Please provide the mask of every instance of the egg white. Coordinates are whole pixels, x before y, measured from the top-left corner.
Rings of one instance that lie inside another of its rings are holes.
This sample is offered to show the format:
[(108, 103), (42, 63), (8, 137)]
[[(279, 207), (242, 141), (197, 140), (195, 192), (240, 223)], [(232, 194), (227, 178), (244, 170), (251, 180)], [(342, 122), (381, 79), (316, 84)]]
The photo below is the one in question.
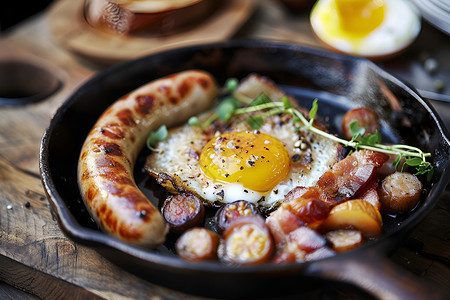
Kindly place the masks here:
[[(291, 118), (285, 119), (279, 116), (273, 116), (266, 119), (264, 125), (258, 130), (273, 136), (280, 140), (286, 148), (290, 157), (296, 154), (302, 154), (305, 150), (299, 149), (299, 137), (303, 137), (311, 152), (312, 163), (304, 165), (291, 162), (289, 174), (271, 190), (266, 193), (257, 192), (244, 187), (239, 183), (228, 183), (216, 182), (204, 175), (199, 165), (199, 157), (203, 147), (212, 136), (205, 133), (198, 127), (186, 125), (170, 131), (168, 139), (159, 143), (156, 152), (149, 156), (146, 163), (146, 168), (149, 173), (157, 178), (160, 183), (172, 192), (178, 192), (183, 191), (190, 192), (210, 203), (227, 203), (239, 200), (245, 200), (266, 207), (275, 206), (281, 202), (289, 191), (297, 186), (313, 186), (322, 174), (329, 169), (337, 161), (340, 154), (340, 147), (330, 140), (312, 134), (308, 132), (295, 133), (295, 126)], [(233, 131), (251, 130), (243, 120), (238, 120), (226, 130)]]
[(416, 38), (420, 31), (421, 26), (419, 13), (408, 1), (400, 0), (384, 0), (385, 10), (385, 15), (384, 19), (380, 25), (370, 33), (356, 41), (344, 35), (333, 35), (329, 29), (339, 27), (339, 16), (333, 4), (333, 0), (318, 0), (311, 13), (310, 18), (312, 29), (319, 39), (333, 48), (346, 53), (356, 55), (376, 58), (390, 55), (398, 52), (407, 47)]

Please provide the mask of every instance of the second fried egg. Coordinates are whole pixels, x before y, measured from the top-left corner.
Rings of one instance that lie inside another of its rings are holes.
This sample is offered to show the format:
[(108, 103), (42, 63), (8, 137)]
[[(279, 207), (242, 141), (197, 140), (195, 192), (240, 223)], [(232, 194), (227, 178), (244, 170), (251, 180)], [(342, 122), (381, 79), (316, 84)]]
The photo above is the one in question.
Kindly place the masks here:
[(311, 12), (310, 19), (313, 31), (319, 39), (332, 48), (345, 53), (373, 58), (381, 58), (393, 55), (406, 48), (418, 35), (421, 27), (419, 14), (409, 1), (403, 0), (318, 0)]

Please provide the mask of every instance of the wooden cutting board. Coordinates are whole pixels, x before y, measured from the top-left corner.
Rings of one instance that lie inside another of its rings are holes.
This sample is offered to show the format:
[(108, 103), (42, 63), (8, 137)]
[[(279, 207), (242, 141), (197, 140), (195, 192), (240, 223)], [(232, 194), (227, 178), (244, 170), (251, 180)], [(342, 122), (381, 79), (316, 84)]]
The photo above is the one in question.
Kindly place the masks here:
[(108, 33), (94, 28), (87, 23), (84, 14), (84, 1), (76, 1), (70, 0), (57, 2), (48, 13), (48, 19), (52, 33), (58, 43), (70, 50), (90, 60), (107, 65), (149, 54), (184, 46), (221, 41), (229, 38), (248, 20), (254, 9), (257, 0), (227, 0), (210, 16), (197, 25), (170, 35), (147, 35), (143, 34), (137, 35), (123, 35)]

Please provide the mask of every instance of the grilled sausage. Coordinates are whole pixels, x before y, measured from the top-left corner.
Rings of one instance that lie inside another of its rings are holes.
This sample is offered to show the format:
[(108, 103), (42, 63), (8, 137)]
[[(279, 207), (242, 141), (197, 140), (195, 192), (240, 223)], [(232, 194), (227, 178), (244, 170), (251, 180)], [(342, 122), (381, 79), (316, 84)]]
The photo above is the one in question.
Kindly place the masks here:
[(92, 216), (104, 230), (124, 241), (148, 247), (154, 247), (164, 242), (168, 228), (160, 213), (138, 188), (133, 177), (133, 169), (138, 153), (142, 148), (149, 133), (164, 124), (169, 127), (185, 121), (192, 115), (209, 108), (218, 92), (217, 85), (211, 75), (201, 71), (190, 70), (159, 79), (146, 84), (121, 98), (109, 107), (100, 117), (88, 135), (82, 148), (79, 160), (78, 171), (78, 181), (81, 193), (85, 203)]
[(260, 215), (250, 215), (248, 216), (242, 216), (234, 219), (223, 233), (223, 240), (219, 246), (218, 252), (219, 258), (222, 262), (232, 265), (252, 265), (267, 262), (271, 257), (274, 251), (274, 243), (269, 229)]
[(217, 254), (220, 241), (220, 237), (217, 233), (205, 228), (199, 227), (195, 227), (189, 229), (182, 234), (177, 240), (175, 245), (176, 253), (184, 260), (193, 262), (209, 260), (217, 260)]
[(414, 208), (420, 199), (423, 188), (423, 185), (415, 175), (404, 172), (395, 172), (384, 178), (381, 184), (378, 188), (381, 204), (381, 209), (383, 213), (392, 214), (405, 213)]
[(229, 226), (232, 221), (239, 217), (243, 216), (254, 215), (258, 214), (258, 212), (255, 204), (244, 200), (238, 200), (233, 202), (226, 204), (220, 208), (217, 212), (215, 216), (216, 226), (219, 231), (222, 232)]
[(355, 120), (358, 121), (358, 127), (364, 127), (366, 131), (365, 135), (374, 133), (378, 130), (379, 132), (381, 127), (380, 125), (378, 116), (375, 112), (368, 108), (359, 108), (357, 109), (353, 109), (348, 111), (343, 117), (341, 127), (342, 133), (345, 138), (350, 140), (352, 137), (349, 126), (351, 122)]
[(162, 213), (165, 220), (169, 225), (171, 231), (177, 233), (181, 233), (190, 228), (201, 226), (204, 220), (205, 212), (204, 206), (200, 199), (191, 193), (181, 193), (179, 194), (169, 196), (164, 202), (162, 209)]

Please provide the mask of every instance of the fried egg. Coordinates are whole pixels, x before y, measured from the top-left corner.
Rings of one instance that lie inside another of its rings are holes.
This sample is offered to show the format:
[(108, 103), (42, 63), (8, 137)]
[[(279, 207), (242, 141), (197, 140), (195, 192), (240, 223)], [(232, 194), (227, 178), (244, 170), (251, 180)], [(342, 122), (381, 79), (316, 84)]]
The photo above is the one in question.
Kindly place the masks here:
[(421, 26), (419, 13), (408, 1), (402, 0), (318, 0), (312, 10), (310, 17), (311, 26), (317, 37), (326, 44), (339, 51), (350, 54), (374, 58), (390, 56), (406, 48), (419, 34)]
[[(147, 159), (145, 169), (171, 192), (191, 192), (205, 201), (214, 204), (228, 203), (238, 200), (246, 200), (261, 206), (268, 208), (277, 206), (288, 192), (296, 186), (313, 186), (322, 174), (329, 169), (341, 157), (341, 146), (334, 142), (303, 130), (298, 131), (299, 124), (295, 124), (291, 115), (275, 115), (266, 118), (263, 125), (257, 130), (252, 130), (243, 117), (235, 118), (228, 124), (215, 123), (203, 130), (199, 127), (186, 125), (170, 130), (168, 138), (158, 143), (156, 150)], [(274, 97), (280, 97), (284, 95), (261, 77), (253, 76), (240, 85), (240, 93), (257, 94), (264, 91)]]

